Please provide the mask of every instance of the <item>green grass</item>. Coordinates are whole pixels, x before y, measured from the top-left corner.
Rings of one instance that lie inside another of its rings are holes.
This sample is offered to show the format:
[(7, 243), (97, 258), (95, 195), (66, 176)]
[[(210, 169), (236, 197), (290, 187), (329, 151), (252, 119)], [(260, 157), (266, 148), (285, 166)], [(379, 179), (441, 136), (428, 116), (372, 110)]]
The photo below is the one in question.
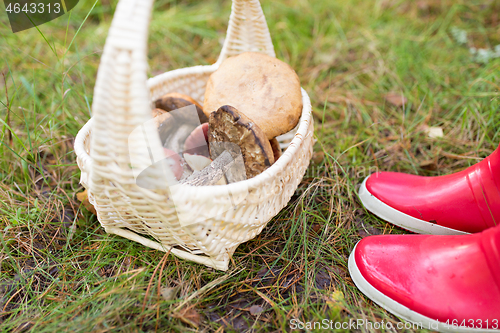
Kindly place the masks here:
[[(450, 1), (354, 0), (340, 1), (262, 1), (278, 57), (295, 68), (313, 103), (316, 136), (315, 157), (297, 193), (287, 207), (253, 240), (239, 246), (227, 273), (184, 261), (121, 238), (105, 234), (95, 216), (82, 207), (74, 196), (81, 191), (72, 140), (89, 117), (96, 72), (116, 1), (101, 1), (90, 11), (95, 2), (90, 0), (81, 2), (70, 14), (34, 29), (12, 35), (5, 13), (0, 15), (0, 70), (6, 78), (0, 77), (0, 248), (0, 326), (3, 331), (70, 332), (142, 331), (185, 332), (198, 330), (189, 321), (199, 324), (199, 331), (286, 331), (291, 319), (305, 321), (364, 319), (397, 323), (398, 319), (373, 304), (356, 289), (347, 271), (347, 258), (357, 241), (368, 235), (404, 232), (364, 211), (355, 193), (363, 178), (375, 170), (407, 172), (424, 175), (439, 175), (461, 170), (492, 152), (500, 141), (500, 59), (476, 64), (467, 47), (486, 48), (500, 44), (497, 1)], [(156, 1), (150, 33), (149, 54), (150, 76), (177, 68), (214, 62), (217, 58), (228, 20), (230, 2)], [(470, 45), (459, 45), (450, 34), (452, 26), (467, 31)], [(402, 108), (392, 105), (383, 98), (389, 92), (401, 93), (408, 100)], [(426, 126), (442, 126), (445, 137), (433, 140), (426, 135)], [(174, 288), (175, 294), (167, 301), (160, 296), (161, 288)], [(265, 311), (253, 317), (248, 308), (259, 304)]]

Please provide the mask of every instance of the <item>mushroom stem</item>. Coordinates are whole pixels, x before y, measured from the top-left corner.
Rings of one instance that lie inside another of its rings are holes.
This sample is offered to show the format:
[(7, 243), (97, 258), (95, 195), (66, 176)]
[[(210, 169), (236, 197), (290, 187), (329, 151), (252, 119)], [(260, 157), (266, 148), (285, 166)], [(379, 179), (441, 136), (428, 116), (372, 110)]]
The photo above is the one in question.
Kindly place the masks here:
[(190, 176), (184, 180), (179, 183), (186, 184), (196, 186), (215, 185), (224, 175), (235, 162), (231, 155), (228, 151), (225, 151), (215, 159), (211, 164), (207, 166), (203, 169), (195, 172)]

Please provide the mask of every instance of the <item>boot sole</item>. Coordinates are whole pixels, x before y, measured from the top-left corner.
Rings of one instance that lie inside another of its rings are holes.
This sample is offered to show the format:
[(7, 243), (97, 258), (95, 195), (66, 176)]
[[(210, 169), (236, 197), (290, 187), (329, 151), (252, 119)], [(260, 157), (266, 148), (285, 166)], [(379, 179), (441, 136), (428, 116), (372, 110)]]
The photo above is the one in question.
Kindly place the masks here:
[(498, 333), (500, 330), (492, 329), (481, 329), (449, 325), (430, 318), (420, 314), (395, 301), (382, 293), (374, 287), (364, 278), (359, 270), (355, 261), (355, 256), (354, 256), (357, 244), (349, 256), (348, 264), (348, 268), (352, 279), (358, 289), (365, 295), (381, 307), (401, 319), (405, 321), (413, 324), (411, 328), (421, 328), (433, 331), (446, 332), (468, 333), (471, 332), (493, 332)]
[(391, 223), (409, 231), (421, 234), (446, 235), (464, 235), (469, 233), (445, 227), (422, 220), (416, 218), (401, 212), (391, 207), (370, 193), (366, 187), (367, 177), (362, 184), (358, 195), (364, 207), (377, 216)]

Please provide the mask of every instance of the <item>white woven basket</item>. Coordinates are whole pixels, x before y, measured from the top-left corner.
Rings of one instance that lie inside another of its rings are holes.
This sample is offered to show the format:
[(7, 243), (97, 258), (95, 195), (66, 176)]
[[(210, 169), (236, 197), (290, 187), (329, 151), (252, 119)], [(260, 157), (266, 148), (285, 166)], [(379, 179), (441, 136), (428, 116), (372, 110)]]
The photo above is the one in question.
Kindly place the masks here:
[[(284, 153), (272, 166), (258, 176), (244, 181), (221, 186), (202, 186), (176, 185), (174, 189), (168, 187), (150, 190), (138, 186), (131, 165), (144, 169), (152, 164), (149, 152), (129, 139), (133, 129), (143, 125), (146, 131), (153, 133), (157, 130), (151, 121), (151, 102), (167, 92), (185, 93), (202, 103), (206, 84), (210, 75), (225, 58), (247, 51), (261, 52), (271, 56), (275, 55), (267, 24), (258, 0), (233, 0), (227, 35), (218, 61), (213, 65), (178, 69), (147, 79), (147, 50), (148, 30), (153, 0), (120, 0), (106, 42), (97, 76), (92, 107), (93, 116), (79, 132), (74, 143), (78, 166), (81, 170), (81, 182), (88, 191), (90, 202), (95, 206), (98, 219), (106, 231), (138, 242), (146, 246), (221, 270), (227, 270), (230, 258), (238, 245), (258, 235), (266, 225), (289, 201), (306, 171), (312, 154), (313, 138), (313, 123), (310, 100), (306, 92), (302, 89), (303, 107), (301, 119), (297, 128), (289, 134), (293, 139)], [(152, 154), (157, 158), (164, 158), (160, 138), (155, 136), (150, 145)], [(165, 176), (165, 171), (153, 166), (149, 181), (154, 182)], [(168, 171), (166, 177), (171, 179), (172, 175)]]

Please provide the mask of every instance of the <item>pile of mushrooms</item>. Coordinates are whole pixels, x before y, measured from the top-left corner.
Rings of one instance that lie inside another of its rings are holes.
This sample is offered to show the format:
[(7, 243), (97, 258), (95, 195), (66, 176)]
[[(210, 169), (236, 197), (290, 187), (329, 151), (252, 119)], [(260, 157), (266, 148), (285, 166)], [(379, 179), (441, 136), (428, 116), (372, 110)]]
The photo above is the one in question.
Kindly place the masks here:
[[(287, 64), (275, 58), (261, 53), (246, 52), (237, 56), (227, 58), (209, 78), (206, 89), (203, 107), (189, 96), (177, 93), (169, 93), (155, 101), (155, 108), (152, 113), (158, 128), (168, 163), (180, 183), (195, 185), (210, 185), (231, 183), (251, 178), (259, 174), (272, 165), (281, 155), (281, 150), (276, 137), (290, 131), (298, 124), (302, 110), (302, 98), (299, 78), (293, 69)], [(180, 113), (170, 112), (191, 105), (195, 106), (199, 121)]]

